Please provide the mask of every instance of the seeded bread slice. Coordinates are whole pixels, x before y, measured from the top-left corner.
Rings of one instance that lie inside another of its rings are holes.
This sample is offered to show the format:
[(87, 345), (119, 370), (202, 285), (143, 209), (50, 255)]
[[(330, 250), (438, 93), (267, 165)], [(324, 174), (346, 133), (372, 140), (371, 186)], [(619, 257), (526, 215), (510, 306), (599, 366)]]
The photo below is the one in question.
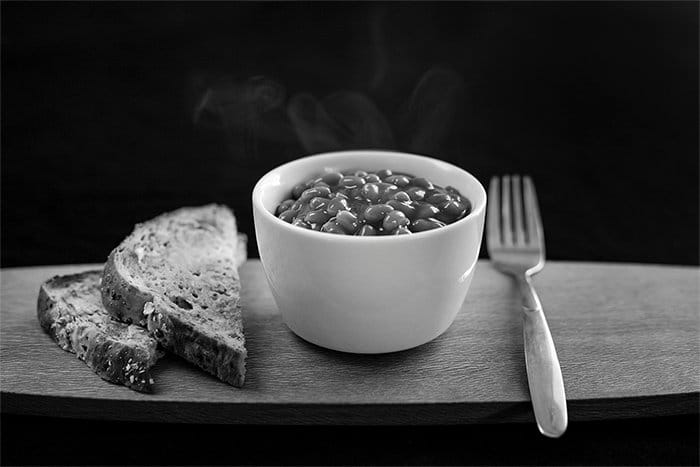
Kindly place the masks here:
[(49, 333), (62, 349), (74, 353), (102, 378), (113, 383), (122, 384), (140, 392), (151, 392), (153, 380), (149, 371), (163, 353), (157, 349), (157, 341), (150, 336), (146, 330), (135, 325), (128, 325), (116, 320), (102, 307), (100, 289), (102, 270), (96, 270), (65, 276), (55, 276), (41, 285), (39, 293), (37, 310), (39, 322), (44, 330)]
[(110, 254), (104, 270), (102, 284), (102, 301), (108, 312), (121, 321), (145, 326), (165, 349), (182, 357), (229, 384), (240, 387), (244, 382), (246, 353), (240, 304), (240, 281), (237, 269), (238, 244), (235, 217), (227, 207), (218, 204), (192, 208), (182, 208), (137, 225), (132, 233)]

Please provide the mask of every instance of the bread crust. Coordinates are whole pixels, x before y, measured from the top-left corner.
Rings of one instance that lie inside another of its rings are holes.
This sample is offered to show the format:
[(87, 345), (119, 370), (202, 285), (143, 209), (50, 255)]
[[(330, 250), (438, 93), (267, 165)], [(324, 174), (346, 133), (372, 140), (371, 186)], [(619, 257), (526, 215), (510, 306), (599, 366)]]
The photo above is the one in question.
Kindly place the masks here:
[[(237, 234), (233, 213), (226, 206), (208, 205), (195, 208), (182, 208), (137, 225), (132, 233), (110, 254), (104, 269), (102, 284), (102, 301), (106, 310), (116, 319), (145, 326), (149, 332), (165, 349), (182, 357), (229, 384), (239, 387), (244, 384), (246, 351), (240, 305), (240, 284), (237, 267), (244, 262), (247, 256), (245, 235)], [(206, 255), (206, 260), (202, 260), (195, 254)], [(209, 244), (217, 252), (211, 253)], [(212, 277), (207, 283), (204, 277)]]
[(99, 288), (102, 270), (94, 270), (70, 275), (53, 277), (40, 286), (37, 305), (37, 314), (40, 325), (54, 340), (63, 349), (74, 354), (102, 378), (110, 382), (123, 385), (140, 392), (152, 392), (154, 381), (151, 374), (151, 368), (162, 355), (157, 346), (157, 341), (140, 327), (115, 321), (101, 305)]
[(134, 323), (146, 328), (146, 319), (142, 312), (146, 303), (153, 302), (153, 295), (146, 291), (144, 291), (133, 285), (124, 277), (119, 273), (115, 259), (118, 253), (118, 249), (114, 249), (110, 254), (105, 264), (102, 278), (101, 293), (102, 301), (105, 308), (108, 312), (118, 320), (129, 324)]

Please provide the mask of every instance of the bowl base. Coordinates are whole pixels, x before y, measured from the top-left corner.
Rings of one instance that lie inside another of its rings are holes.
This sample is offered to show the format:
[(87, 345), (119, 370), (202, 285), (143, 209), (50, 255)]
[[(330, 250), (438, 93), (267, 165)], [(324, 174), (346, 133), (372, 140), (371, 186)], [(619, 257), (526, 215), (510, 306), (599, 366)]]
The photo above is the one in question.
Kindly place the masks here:
[(378, 345), (376, 350), (359, 349), (350, 347), (346, 347), (329, 344), (313, 339), (308, 338), (296, 330), (288, 323), (284, 321), (285, 325), (298, 337), (304, 341), (315, 346), (334, 351), (352, 354), (365, 355), (376, 355), (400, 352), (418, 347), (433, 341), (447, 331), (454, 321), (454, 318), (445, 326), (437, 331), (432, 337), (408, 344), (391, 346), (384, 346), (380, 349)]

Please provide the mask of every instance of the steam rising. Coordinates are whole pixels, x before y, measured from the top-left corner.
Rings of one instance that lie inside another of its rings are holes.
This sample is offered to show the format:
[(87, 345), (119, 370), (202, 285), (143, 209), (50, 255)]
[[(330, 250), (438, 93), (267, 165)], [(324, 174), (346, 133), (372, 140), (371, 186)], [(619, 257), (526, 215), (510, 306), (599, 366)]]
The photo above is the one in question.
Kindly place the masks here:
[(293, 96), (288, 105), (287, 113), (306, 151), (313, 152), (347, 148), (394, 148), (392, 131), (384, 116), (370, 99), (362, 93), (345, 91), (332, 94), (321, 102), (311, 95), (306, 93)]
[[(273, 116), (275, 109), (279, 109), (284, 104), (286, 95), (284, 87), (274, 80), (261, 76), (254, 76), (243, 82), (220, 79), (205, 85), (200, 97), (196, 99), (192, 116), (194, 125), (213, 126), (225, 132), (232, 147), (242, 146), (242, 153), (247, 157), (257, 157), (259, 140), (266, 137), (281, 138), (288, 132)], [(198, 77), (194, 81), (200, 85), (204, 78)]]
[(261, 141), (289, 146), (294, 144), (301, 145), (307, 153), (356, 148), (395, 149), (436, 155), (449, 134), (454, 115), (464, 103), (465, 85), (463, 78), (456, 72), (446, 67), (432, 67), (424, 73), (410, 94), (398, 108), (380, 109), (373, 98), (381, 102), (397, 102), (396, 95), (388, 99), (377, 94), (383, 89), (393, 91), (391, 76), (405, 76), (405, 69), (394, 69), (387, 51), (384, 26), (386, 13), (384, 7), (371, 10), (369, 21), (369, 32), (372, 45), (371, 68), (367, 83), (354, 90), (339, 90), (326, 96), (315, 96), (307, 91), (301, 91), (287, 98), (285, 87), (278, 81), (269, 77), (255, 76), (243, 81), (228, 79), (207, 79), (200, 77), (195, 79), (195, 99), (192, 111), (194, 125), (215, 127), (223, 131), (235, 155), (242, 160), (256, 160), (259, 155)]
[(198, 123), (201, 119), (216, 116), (224, 127), (233, 126), (244, 127), (260, 119), (264, 113), (279, 106), (284, 102), (285, 94), (284, 87), (275, 81), (261, 76), (250, 77), (245, 83), (228, 82), (224, 81), (213, 85), (207, 88), (195, 107), (193, 115), (193, 123)]
[(454, 115), (463, 101), (465, 85), (462, 77), (452, 70), (438, 68), (434, 68), (425, 73), (415, 88), (407, 102), (401, 115), (400, 126), (404, 131), (407, 147), (412, 151), (420, 153), (429, 153), (436, 149), (435, 145), (443, 141), (448, 135)]

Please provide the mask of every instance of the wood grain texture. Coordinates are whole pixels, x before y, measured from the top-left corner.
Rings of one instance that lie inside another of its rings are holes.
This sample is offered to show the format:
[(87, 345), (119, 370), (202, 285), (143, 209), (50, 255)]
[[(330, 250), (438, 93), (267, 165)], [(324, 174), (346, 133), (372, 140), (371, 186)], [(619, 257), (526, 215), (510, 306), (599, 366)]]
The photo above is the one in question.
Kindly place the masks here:
[[(286, 328), (272, 298), (259, 260), (242, 266), (244, 319), (248, 346), (247, 379), (243, 389), (228, 386), (177, 357), (167, 356), (154, 368), (155, 394), (145, 395), (103, 381), (72, 355), (59, 349), (41, 329), (36, 318), (36, 301), (39, 284), (53, 275), (77, 272), (96, 265), (54, 266), (2, 270), (2, 289), (0, 307), (0, 376), (3, 412), (27, 414), (126, 420), (214, 423), (275, 423), (368, 424), (489, 423), (533, 420), (526, 380), (519, 303), (515, 285), (485, 262), (479, 263), (467, 300), (451, 328), (436, 340), (412, 350), (386, 355), (352, 355), (322, 349), (298, 338)], [(699, 291), (700, 269), (692, 267), (550, 262), (535, 280), (559, 355), (572, 421), (692, 413), (697, 413), (700, 388)]]

